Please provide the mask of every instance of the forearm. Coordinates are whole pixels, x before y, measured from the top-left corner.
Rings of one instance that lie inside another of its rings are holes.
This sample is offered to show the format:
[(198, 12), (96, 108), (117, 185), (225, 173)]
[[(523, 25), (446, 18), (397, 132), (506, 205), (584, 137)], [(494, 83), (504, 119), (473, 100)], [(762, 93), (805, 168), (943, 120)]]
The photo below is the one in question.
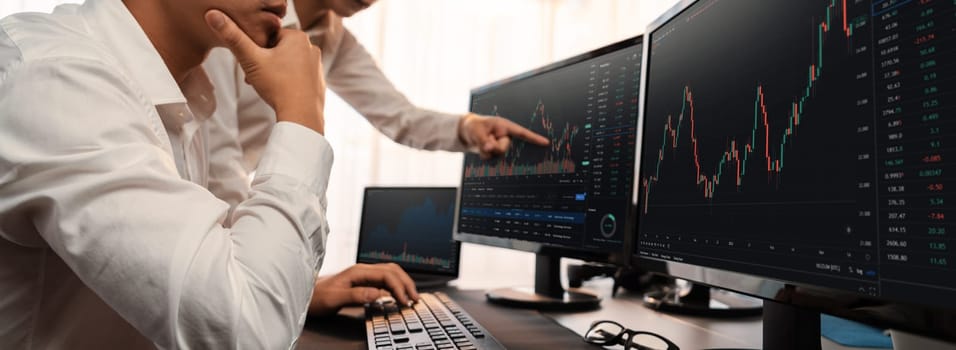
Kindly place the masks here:
[[(324, 195), (332, 153), (322, 139), (322, 146), (292, 145), (288, 142), (272, 143), (268, 146), (248, 199), (235, 208), (233, 227), (226, 235), (210, 236), (202, 244), (187, 274), (185, 285), (191, 285), (197, 288), (185, 288), (180, 309), (183, 323), (191, 326), (179, 328), (190, 339), (201, 339), (209, 334), (231, 334), (236, 346), (258, 348), (288, 347), (299, 334), (313, 289), (315, 272), (323, 260), (328, 229), (326, 221)], [(286, 140), (301, 140), (317, 136), (302, 128), (279, 124), (272, 136)], [(196, 325), (217, 324), (204, 321), (219, 315), (231, 315), (225, 329), (205, 329)], [(296, 156), (304, 152), (319, 153), (320, 163), (304, 161)], [(210, 315), (187, 310), (220, 309)], [(220, 287), (219, 298), (211, 298), (209, 293)], [(224, 343), (213, 343), (216, 348)], [(278, 149), (290, 146), (294, 149)]]

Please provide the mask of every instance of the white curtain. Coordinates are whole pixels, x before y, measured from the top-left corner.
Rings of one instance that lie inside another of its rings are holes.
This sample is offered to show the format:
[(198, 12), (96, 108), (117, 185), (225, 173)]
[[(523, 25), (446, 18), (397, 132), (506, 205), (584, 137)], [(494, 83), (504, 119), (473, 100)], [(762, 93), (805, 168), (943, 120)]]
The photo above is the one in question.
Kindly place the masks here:
[[(642, 33), (647, 23), (674, 4), (677, 0), (385, 0), (347, 20), (346, 24), (366, 47), (395, 85), (414, 102), (424, 107), (456, 113), (466, 113), (471, 88)], [(378, 133), (346, 104), (330, 94), (326, 108), (326, 133), (335, 150), (336, 158), (329, 189), (329, 216), (332, 232), (323, 275), (338, 271), (354, 263), (362, 190), (366, 185), (401, 185), (458, 186), (463, 156), (453, 153), (416, 151), (395, 144)], [(462, 271), (465, 285), (498, 285), (530, 284), (533, 279), (533, 256), (525, 253), (465, 244)], [(45, 0), (2, 0), (0, 4), (0, 17), (16, 12), (29, 11), (49, 12), (56, 4), (81, 1)], [(510, 280), (495, 277), (521, 275)]]

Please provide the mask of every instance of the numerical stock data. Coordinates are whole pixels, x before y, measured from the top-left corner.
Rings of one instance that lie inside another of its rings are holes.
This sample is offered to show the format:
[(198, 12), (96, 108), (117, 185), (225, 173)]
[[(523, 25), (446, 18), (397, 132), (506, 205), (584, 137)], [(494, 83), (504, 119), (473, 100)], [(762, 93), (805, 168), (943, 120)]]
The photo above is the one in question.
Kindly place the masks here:
[[(688, 261), (733, 268), (795, 281), (829, 281), (832, 286), (873, 295), (915, 295), (907, 290), (924, 284), (956, 289), (956, 280), (940, 283), (939, 276), (954, 273), (953, 238), (945, 214), (954, 204), (944, 184), (952, 179), (952, 146), (946, 143), (954, 134), (952, 97), (954, 90), (956, 0), (885, 0), (747, 1), (707, 0), (698, 2), (651, 34), (639, 186), (640, 254)], [(714, 258), (715, 251), (726, 251), (722, 258)]]

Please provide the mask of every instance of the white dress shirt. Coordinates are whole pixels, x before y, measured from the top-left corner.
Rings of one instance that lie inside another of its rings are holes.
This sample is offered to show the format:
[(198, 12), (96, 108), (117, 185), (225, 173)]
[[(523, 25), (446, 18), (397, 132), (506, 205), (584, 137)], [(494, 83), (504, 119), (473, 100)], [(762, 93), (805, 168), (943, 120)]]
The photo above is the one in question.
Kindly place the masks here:
[(178, 85), (141, 28), (120, 0), (90, 0), (82, 5), (62, 5), (52, 14), (17, 14), (0, 20), (0, 349), (211, 348), (291, 348), (301, 331), (328, 232), (323, 198), (332, 161), (332, 151), (322, 135), (294, 123), (277, 123), (262, 148), (257, 175), (246, 197), (230, 215), (229, 206), (205, 188), (218, 179), (210, 173), (209, 142), (228, 138), (210, 136), (209, 117), (216, 105), (206, 73), (199, 68)]
[[(323, 22), (307, 31), (313, 43), (321, 49), (324, 74), (327, 86), (355, 109), (375, 127), (397, 143), (416, 148), (432, 150), (465, 151), (467, 146), (459, 139), (458, 126), (461, 116), (433, 111), (417, 107), (395, 88), (378, 67), (367, 51), (343, 25), (341, 18), (330, 11)], [(244, 74), (229, 51), (225, 49), (215, 49), (203, 64), (217, 90), (218, 109), (215, 116), (220, 126), (232, 133), (240, 141), (236, 145), (225, 139), (210, 148), (216, 158), (225, 159), (232, 155), (241, 157), (241, 165), (247, 172), (255, 169), (271, 129), (276, 120), (274, 112), (256, 93), (252, 87), (244, 82)], [(237, 184), (241, 183), (240, 169), (230, 168), (228, 163), (220, 163), (221, 167), (210, 170), (222, 179), (233, 179)], [(283, 21), (284, 27), (301, 29), (294, 4), (289, 0), (287, 14)], [(239, 193), (228, 184), (214, 183), (211, 188), (225, 199), (235, 199)]]

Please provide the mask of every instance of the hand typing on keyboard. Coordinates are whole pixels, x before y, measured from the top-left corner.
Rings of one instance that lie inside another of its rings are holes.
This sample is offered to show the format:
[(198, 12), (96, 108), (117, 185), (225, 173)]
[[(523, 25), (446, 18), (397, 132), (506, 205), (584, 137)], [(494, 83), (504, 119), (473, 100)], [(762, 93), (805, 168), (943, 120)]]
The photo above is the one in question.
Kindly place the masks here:
[(383, 264), (357, 264), (335, 275), (320, 278), (316, 282), (309, 309), (310, 316), (334, 314), (343, 307), (349, 305), (361, 305), (373, 302), (383, 296), (390, 296), (394, 302), (410, 305), (420, 298), (413, 281), (403, 269), (396, 264), (387, 263)]

